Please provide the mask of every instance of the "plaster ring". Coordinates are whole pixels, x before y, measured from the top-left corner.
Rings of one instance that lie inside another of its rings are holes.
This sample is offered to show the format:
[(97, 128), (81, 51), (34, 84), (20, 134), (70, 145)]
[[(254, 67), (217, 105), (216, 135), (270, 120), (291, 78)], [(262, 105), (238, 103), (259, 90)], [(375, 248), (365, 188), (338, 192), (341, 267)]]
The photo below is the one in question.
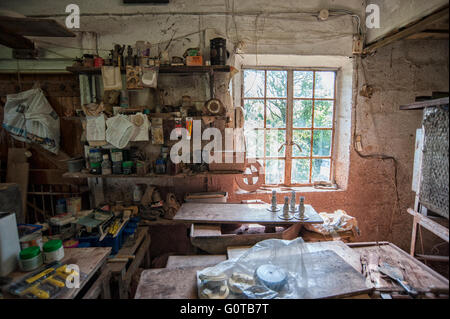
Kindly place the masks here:
[(279, 212), (281, 209), (277, 207), (274, 209), (273, 208), (271, 205), (269, 208), (267, 208), (268, 211), (273, 212)]
[(287, 216), (283, 214), (279, 214), (278, 217), (283, 220), (292, 220), (293, 218), (294, 217), (290, 214)]
[(309, 220), (309, 217), (306, 217), (306, 216), (302, 218), (300, 218), (298, 213), (294, 215), (294, 218), (298, 220), (303, 221)]

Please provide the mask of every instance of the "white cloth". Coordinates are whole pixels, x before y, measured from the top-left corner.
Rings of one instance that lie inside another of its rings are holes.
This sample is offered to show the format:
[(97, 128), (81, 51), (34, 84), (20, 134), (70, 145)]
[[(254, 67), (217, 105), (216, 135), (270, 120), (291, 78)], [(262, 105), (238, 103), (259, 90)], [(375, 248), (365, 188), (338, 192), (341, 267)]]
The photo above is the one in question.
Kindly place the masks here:
[(111, 118), (107, 119), (106, 123), (107, 127), (106, 134), (106, 141), (115, 147), (121, 149), (126, 147), (132, 137), (134, 125), (128, 120), (127, 116), (119, 114)]

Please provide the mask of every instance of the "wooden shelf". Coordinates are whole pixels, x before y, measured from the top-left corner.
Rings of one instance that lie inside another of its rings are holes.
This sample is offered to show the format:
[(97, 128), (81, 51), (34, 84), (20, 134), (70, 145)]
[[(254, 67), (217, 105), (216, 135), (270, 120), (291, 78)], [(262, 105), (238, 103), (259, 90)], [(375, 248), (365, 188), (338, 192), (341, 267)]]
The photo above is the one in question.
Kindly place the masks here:
[(75, 178), (79, 179), (90, 178), (165, 178), (163, 179), (172, 178), (185, 178), (194, 177), (192, 178), (203, 177), (228, 176), (241, 175), (244, 172), (236, 171), (217, 171), (215, 172), (206, 172), (202, 173), (182, 174), (173, 175), (163, 174), (153, 174), (139, 175), (135, 174), (125, 175), (122, 174), (118, 175), (99, 175), (87, 173), (78, 172), (74, 173), (67, 172), (63, 174), (63, 178)]
[(449, 105), (449, 98), (447, 97), (448, 98), (435, 99), (426, 101), (422, 101), (400, 106), (400, 110), (414, 110), (423, 109), (427, 107), (431, 107), (443, 105)]
[[(166, 74), (178, 74), (201, 73), (224, 72), (230, 72), (231, 67), (226, 65), (224, 66), (219, 65), (215, 66), (159, 66), (159, 73)], [(101, 67), (94, 67), (74, 66), (66, 67), (66, 70), (72, 73), (77, 74), (101, 74)], [(122, 67), (121, 69), (122, 73), (126, 73), (126, 69)]]

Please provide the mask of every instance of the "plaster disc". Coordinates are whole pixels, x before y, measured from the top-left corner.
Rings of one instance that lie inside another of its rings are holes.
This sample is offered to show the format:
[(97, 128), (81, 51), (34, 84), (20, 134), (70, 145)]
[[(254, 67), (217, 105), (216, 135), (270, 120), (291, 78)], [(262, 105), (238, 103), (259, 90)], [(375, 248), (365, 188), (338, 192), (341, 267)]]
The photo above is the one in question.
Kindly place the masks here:
[(286, 285), (287, 281), (287, 274), (285, 270), (279, 267), (270, 264), (266, 264), (258, 267), (255, 272), (255, 279), (263, 285), (270, 289), (275, 291), (279, 291)]
[(282, 213), (278, 215), (279, 218), (283, 220), (289, 220), (293, 219), (293, 215), (289, 213), (289, 216), (285, 216), (284, 213)]
[(272, 208), (272, 206), (268, 207), (270, 208), (267, 208), (268, 211), (273, 212), (279, 212), (281, 209), (277, 207), (275, 210)]
[(309, 219), (309, 217), (304, 216), (304, 218), (300, 218), (299, 214), (297, 212), (294, 216), (294, 218), (301, 221), (305, 221)]

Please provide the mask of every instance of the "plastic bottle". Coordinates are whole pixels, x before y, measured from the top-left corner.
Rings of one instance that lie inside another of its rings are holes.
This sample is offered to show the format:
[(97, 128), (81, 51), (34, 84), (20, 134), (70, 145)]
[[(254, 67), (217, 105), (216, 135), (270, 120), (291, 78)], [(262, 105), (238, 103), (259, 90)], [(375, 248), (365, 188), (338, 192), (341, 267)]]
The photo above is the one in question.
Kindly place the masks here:
[(102, 175), (111, 175), (112, 171), (111, 166), (111, 161), (109, 161), (109, 158), (107, 154), (104, 154), (103, 156), (103, 160), (101, 165), (102, 167)]

